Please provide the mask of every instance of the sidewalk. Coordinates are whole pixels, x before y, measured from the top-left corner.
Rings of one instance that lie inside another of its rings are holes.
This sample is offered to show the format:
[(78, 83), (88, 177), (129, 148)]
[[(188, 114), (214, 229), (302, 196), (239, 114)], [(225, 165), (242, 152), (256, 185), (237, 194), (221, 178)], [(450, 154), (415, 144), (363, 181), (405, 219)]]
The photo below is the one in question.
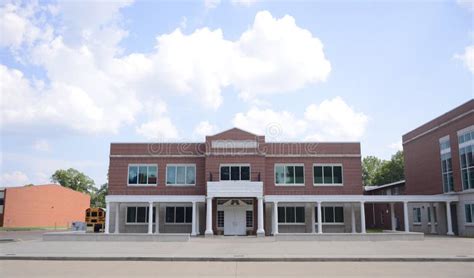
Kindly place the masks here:
[(362, 242), (314, 241), (294, 241), (288, 242), (274, 241), (272, 237), (261, 238), (221, 237), (211, 239), (198, 237), (192, 239), (188, 242), (45, 242), (40, 240), (0, 243), (0, 259), (11, 259), (88, 260), (145, 260), (168, 261), (470, 261), (474, 261), (474, 239), (453, 237), (432, 237), (428, 236), (422, 241), (390, 241), (378, 242), (366, 241)]

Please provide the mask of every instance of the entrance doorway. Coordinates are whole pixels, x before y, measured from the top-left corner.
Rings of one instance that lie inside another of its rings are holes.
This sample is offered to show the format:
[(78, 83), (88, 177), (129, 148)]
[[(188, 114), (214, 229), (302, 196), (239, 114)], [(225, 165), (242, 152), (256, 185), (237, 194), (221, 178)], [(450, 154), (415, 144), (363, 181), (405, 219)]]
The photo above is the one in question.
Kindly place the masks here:
[(224, 235), (246, 235), (246, 208), (239, 206), (229, 206), (224, 209)]
[(218, 234), (229, 235), (235, 236), (238, 235), (247, 235), (248, 231), (252, 231), (254, 219), (253, 218), (253, 199), (233, 199), (223, 198), (217, 200), (217, 224)]

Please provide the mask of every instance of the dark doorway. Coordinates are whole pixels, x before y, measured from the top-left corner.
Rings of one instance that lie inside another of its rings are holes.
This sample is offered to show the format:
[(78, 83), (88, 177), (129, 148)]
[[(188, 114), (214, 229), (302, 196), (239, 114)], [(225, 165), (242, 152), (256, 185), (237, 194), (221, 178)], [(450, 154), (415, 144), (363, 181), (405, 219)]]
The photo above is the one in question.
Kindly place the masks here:
[(454, 234), (457, 235), (458, 235), (458, 228), (457, 211), (457, 205), (453, 203), (451, 203), (450, 207), (452, 223), (452, 229)]

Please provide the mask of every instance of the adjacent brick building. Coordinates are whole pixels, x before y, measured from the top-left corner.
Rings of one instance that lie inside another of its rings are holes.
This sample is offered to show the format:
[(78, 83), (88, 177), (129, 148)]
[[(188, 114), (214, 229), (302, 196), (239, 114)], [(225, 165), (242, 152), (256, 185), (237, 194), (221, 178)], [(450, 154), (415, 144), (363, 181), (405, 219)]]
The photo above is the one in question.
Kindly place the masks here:
[(0, 189), (0, 226), (11, 228), (16, 227), (69, 227), (73, 221), (84, 221), (85, 217), (85, 211), (90, 205), (90, 195), (72, 190), (56, 184), (48, 184), (46, 185), (41, 185), (18, 187), (13, 187)]

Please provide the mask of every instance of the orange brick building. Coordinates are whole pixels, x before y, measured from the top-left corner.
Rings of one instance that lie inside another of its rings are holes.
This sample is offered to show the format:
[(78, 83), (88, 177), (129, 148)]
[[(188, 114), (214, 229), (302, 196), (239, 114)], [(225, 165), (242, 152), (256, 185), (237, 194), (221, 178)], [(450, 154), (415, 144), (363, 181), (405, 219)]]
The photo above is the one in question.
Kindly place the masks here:
[(7, 227), (69, 227), (73, 221), (84, 221), (85, 217), (85, 211), (90, 205), (90, 195), (75, 191), (56, 184), (41, 185), (0, 189), (0, 226)]

